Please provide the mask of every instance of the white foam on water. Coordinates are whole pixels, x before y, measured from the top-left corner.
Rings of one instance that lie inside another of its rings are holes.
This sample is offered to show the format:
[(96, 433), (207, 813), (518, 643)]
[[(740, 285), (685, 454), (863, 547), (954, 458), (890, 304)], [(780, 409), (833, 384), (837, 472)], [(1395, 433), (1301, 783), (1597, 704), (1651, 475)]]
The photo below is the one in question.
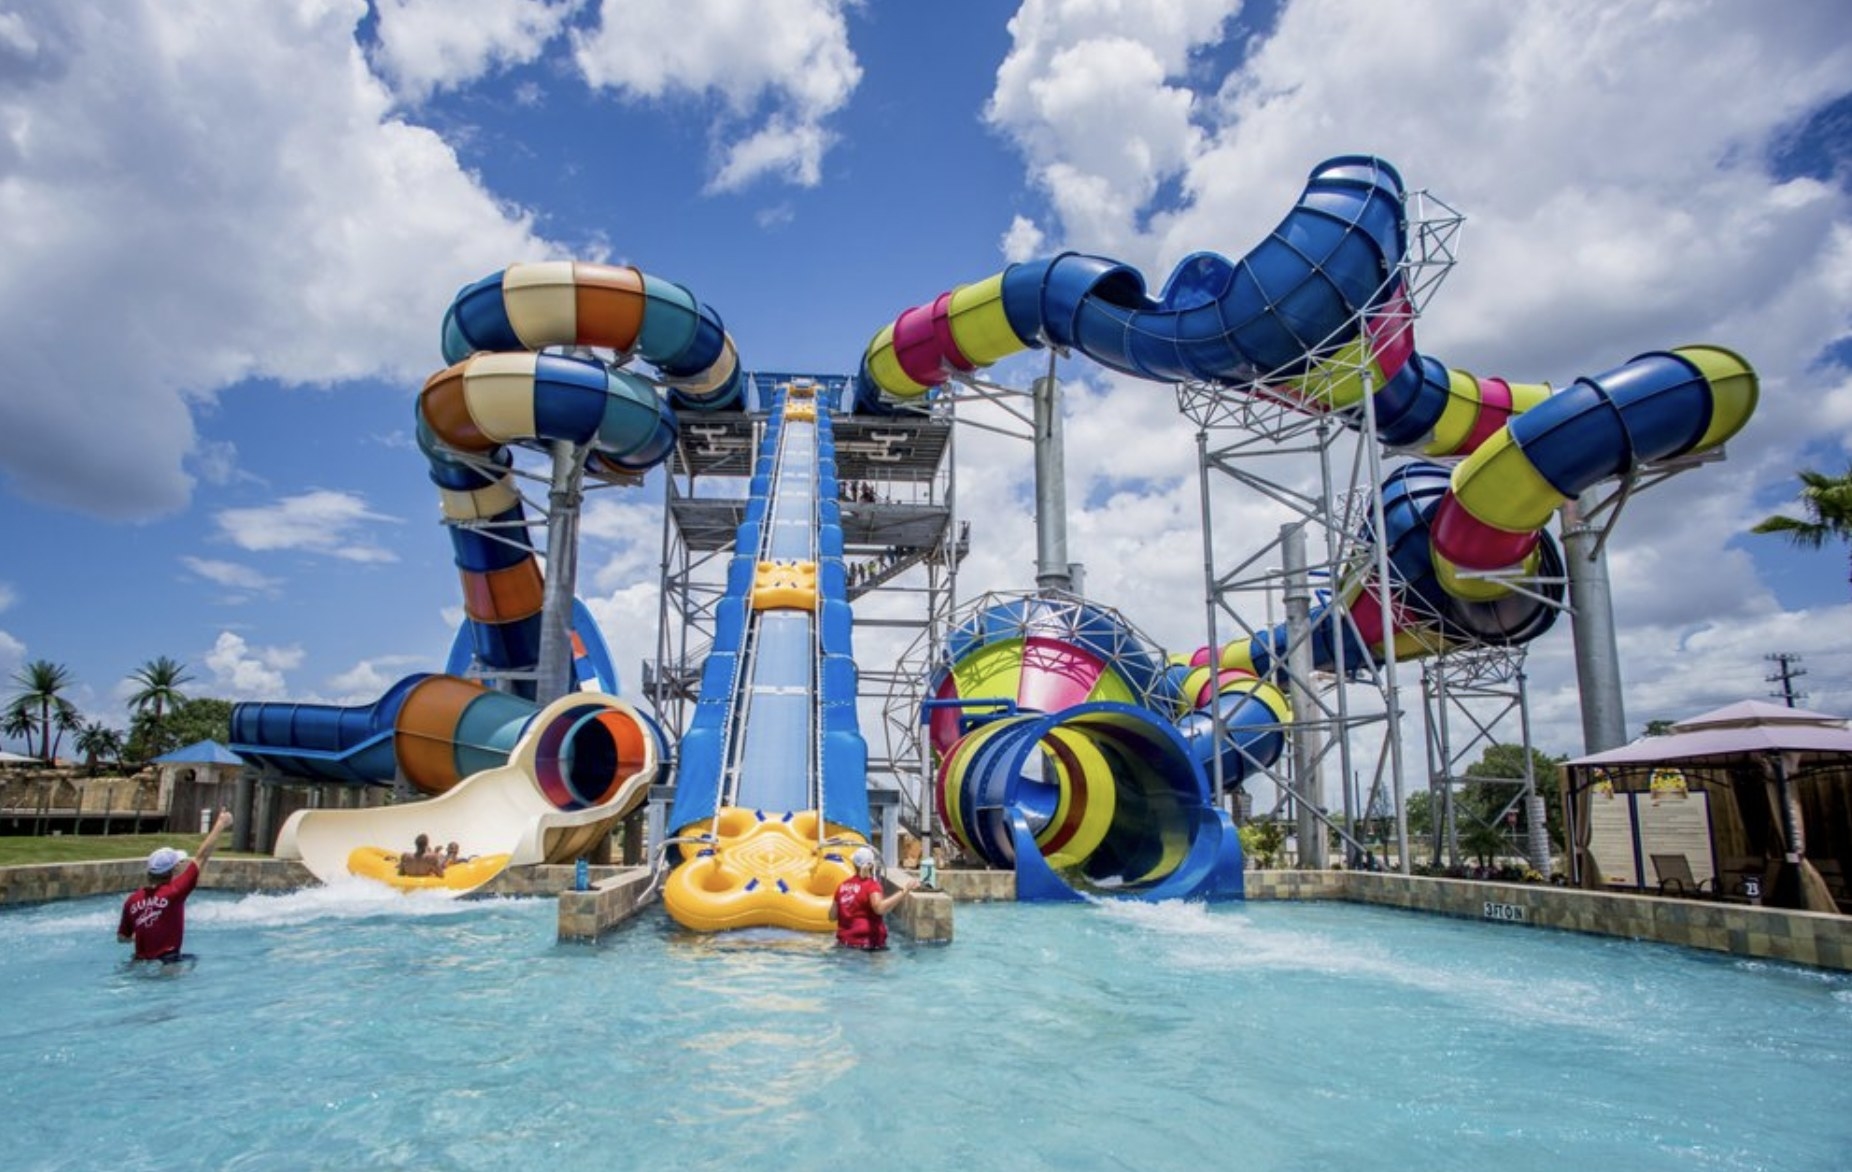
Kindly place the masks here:
[[(353, 878), (281, 893), (257, 893), (228, 898), (216, 893), (196, 892), (186, 906), (188, 928), (205, 925), (248, 927), (291, 926), (326, 920), (358, 920), (388, 917), (421, 920), (479, 914), (483, 904), (501, 901), (477, 899), (463, 900), (428, 891), (402, 891), (363, 879)], [(86, 901), (81, 905), (39, 905), (0, 916), (0, 948), (9, 942), (42, 941), (112, 932), (118, 922), (120, 903), (114, 896), (108, 904)]]
[(1438, 968), (1428, 958), (1412, 959), (1398, 951), (1395, 936), (1336, 935), (1317, 929), (1261, 926), (1240, 906), (1178, 901), (1152, 903), (1104, 901), (1099, 905), (1107, 919), (1163, 943), (1166, 962), (1184, 970), (1293, 972), (1382, 981), (1408, 990), (1479, 1007), (1498, 1006), (1500, 1012), (1540, 1022), (1579, 1023), (1585, 1020), (1588, 1002), (1600, 992), (1594, 984), (1573, 978), (1550, 979), (1500, 971), (1491, 960)]

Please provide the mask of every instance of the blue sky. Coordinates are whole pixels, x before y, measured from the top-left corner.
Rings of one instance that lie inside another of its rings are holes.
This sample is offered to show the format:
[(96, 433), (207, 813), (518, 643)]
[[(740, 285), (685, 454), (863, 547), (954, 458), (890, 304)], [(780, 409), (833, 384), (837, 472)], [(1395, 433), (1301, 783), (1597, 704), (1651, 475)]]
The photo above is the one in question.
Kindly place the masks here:
[[(70, 667), (86, 714), (122, 724), (123, 677), (157, 654), (187, 662), (199, 696), (363, 702), (405, 673), (441, 667), (460, 606), (435, 496), (409, 438), (412, 396), (440, 363), (437, 326), (455, 289), (514, 261), (572, 257), (625, 262), (687, 286), (721, 313), (749, 368), (852, 372), (871, 334), (901, 310), (1015, 261), (1070, 247), (1135, 264), (1154, 286), (1190, 250), (1243, 255), (1284, 215), (1314, 164), (1337, 153), (1375, 152), (1468, 217), (1457, 267), (1425, 310), (1422, 350), (1474, 372), (1562, 384), (1652, 349), (1705, 340), (1742, 351), (1763, 375), (1761, 409), (1721, 463), (1675, 479), (1630, 503), (1610, 544), (1629, 728), (1767, 691), (1765, 653), (1800, 652), (1810, 706), (1852, 714), (1852, 599), (1844, 549), (1804, 554), (1745, 530), (1792, 500), (1797, 466), (1843, 471), (1852, 455), (1852, 157), (1847, 113), (1852, 27), (1831, 5), (1304, 1), (1066, 0), (845, 3), (834, 0), (197, 0), (22, 0), (0, 21), (0, 503), (0, 674), (42, 657)], [(1180, 651), (1203, 641), (1193, 437), (1167, 388), (1126, 380), (1068, 360), (1071, 555), (1087, 564), (1089, 593)], [(600, 494), (586, 520), (581, 582), (627, 678), (654, 649), (660, 512), (654, 483), (640, 494)], [(960, 489), (975, 527), (960, 594), (1033, 585), (1030, 459), (1020, 443), (975, 433), (961, 447)], [(1533, 646), (1530, 668), (1539, 747), (1580, 750), (1567, 626)], [(1279, 514), (1220, 486), (1218, 544), (1232, 557), (1276, 532)], [(1040, 360), (992, 373), (1023, 386)]]

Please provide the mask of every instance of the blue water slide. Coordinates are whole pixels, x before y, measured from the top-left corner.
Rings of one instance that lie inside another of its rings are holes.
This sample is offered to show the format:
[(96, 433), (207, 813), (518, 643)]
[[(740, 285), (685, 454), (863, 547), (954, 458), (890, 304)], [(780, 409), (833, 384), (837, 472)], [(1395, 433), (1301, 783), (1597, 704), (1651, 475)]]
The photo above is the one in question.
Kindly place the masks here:
[[(857, 691), (832, 439), (827, 411), (818, 412), (813, 425), (788, 423), (781, 400), (765, 429), (722, 598), (717, 605), (714, 649), (704, 667), (695, 713), (680, 746), (675, 801), (669, 820), (678, 829), (713, 816), (723, 803), (772, 813), (821, 808), (826, 820), (866, 835), (869, 825), (866, 791), (866, 745), (859, 731), (855, 698)], [(752, 596), (761, 562), (815, 563), (819, 575), (816, 609), (753, 609)], [(728, 761), (737, 758), (741, 765), (730, 800), (726, 792)]]
[(234, 705), (230, 734), (233, 749), (247, 759), (267, 765), (287, 775), (354, 784), (388, 784), (394, 779), (397, 767), (393, 743), (394, 725), (406, 695), (429, 675), (425, 673), (402, 678), (376, 701), (358, 707), (278, 702), (253, 702)]
[[(986, 740), (966, 767), (965, 794), (960, 806), (967, 837), (999, 864), (1015, 866), (1019, 900), (1076, 901), (1091, 894), (1133, 896), (1148, 900), (1176, 898), (1240, 898), (1245, 892), (1238, 834), (1228, 814), (1214, 806), (1202, 771), (1185, 739), (1161, 715), (1139, 706), (1096, 701), (1056, 713), (1018, 717)], [(1101, 765), (1110, 775), (1090, 780), (1109, 784), (1117, 795), (1110, 824), (1101, 840), (1078, 865), (1058, 871), (1045, 858), (1035, 839), (1054, 815), (1059, 794), (1042, 779), (1043, 744), (1057, 729), (1081, 735), (1099, 749)]]

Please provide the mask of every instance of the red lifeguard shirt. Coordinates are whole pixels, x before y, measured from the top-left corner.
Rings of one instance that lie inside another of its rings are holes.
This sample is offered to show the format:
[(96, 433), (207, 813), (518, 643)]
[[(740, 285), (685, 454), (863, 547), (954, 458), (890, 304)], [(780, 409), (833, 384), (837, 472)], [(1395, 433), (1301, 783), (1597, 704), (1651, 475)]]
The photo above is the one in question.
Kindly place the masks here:
[(884, 889), (879, 878), (857, 876), (844, 881), (838, 888), (835, 897), (837, 917), (836, 941), (846, 946), (872, 950), (886, 947), (887, 931), (883, 918), (874, 911), (871, 898)]
[(130, 894), (125, 901), (118, 929), (118, 936), (133, 935), (135, 959), (151, 960), (179, 950), (183, 944), (185, 902), (196, 886), (199, 876), (198, 864), (189, 860), (165, 883), (152, 887), (144, 887)]

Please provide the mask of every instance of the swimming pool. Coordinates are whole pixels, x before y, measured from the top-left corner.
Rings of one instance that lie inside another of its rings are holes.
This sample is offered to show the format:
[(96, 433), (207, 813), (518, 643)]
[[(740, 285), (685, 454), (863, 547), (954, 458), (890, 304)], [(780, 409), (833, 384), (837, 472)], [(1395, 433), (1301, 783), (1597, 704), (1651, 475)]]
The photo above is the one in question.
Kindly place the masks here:
[(1852, 977), (1667, 948), (1338, 904), (961, 905), (954, 945), (846, 955), (816, 937), (685, 935), (656, 910), (593, 946), (556, 944), (553, 900), (448, 901), (325, 887), (279, 896), (196, 895), (188, 911), (192, 971), (168, 975), (121, 963), (112, 898), (0, 912), (0, 1096), (10, 1168), (498, 1168), (542, 1162), (550, 1169), (662, 1167), (974, 1169), (1219, 1168), (1843, 1169), (1852, 1150)]

